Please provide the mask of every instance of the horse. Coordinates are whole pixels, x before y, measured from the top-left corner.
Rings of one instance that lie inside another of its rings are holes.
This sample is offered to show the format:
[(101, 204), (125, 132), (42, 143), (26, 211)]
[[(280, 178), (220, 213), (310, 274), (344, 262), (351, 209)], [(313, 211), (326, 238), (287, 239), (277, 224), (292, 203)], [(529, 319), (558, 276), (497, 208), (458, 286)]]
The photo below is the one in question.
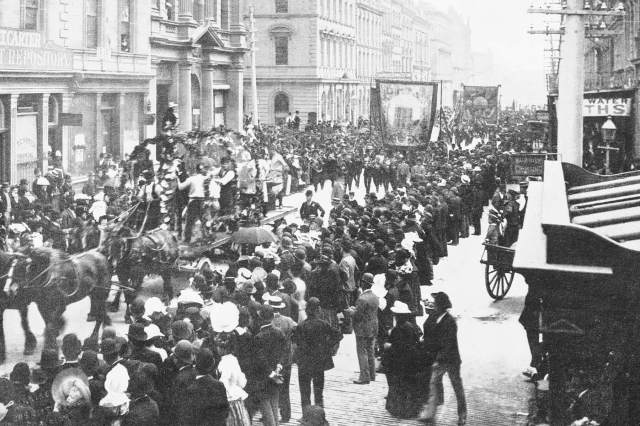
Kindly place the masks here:
[[(131, 321), (129, 308), (142, 284), (144, 277), (152, 272), (162, 277), (164, 290), (163, 298), (170, 301), (173, 297), (173, 289), (171, 281), (171, 274), (179, 256), (178, 240), (170, 231), (159, 229), (136, 236), (130, 228), (123, 227), (114, 235), (109, 236), (104, 245), (104, 252), (111, 263), (121, 285), (125, 286), (129, 285), (134, 291), (125, 291), (125, 302), (127, 306), (125, 317), (126, 322)], [(119, 291), (110, 307), (111, 312), (117, 312), (119, 308), (120, 291)]]
[(30, 329), (27, 316), (27, 309), (31, 301), (35, 303), (45, 323), (45, 335), (44, 348), (58, 349), (56, 340), (64, 324), (63, 315), (67, 305), (82, 300), (89, 295), (93, 313), (96, 318), (96, 323), (90, 338), (97, 343), (100, 326), (111, 323), (106, 311), (106, 301), (110, 287), (110, 269), (106, 257), (98, 251), (94, 250), (70, 256), (63, 251), (46, 247), (24, 249), (21, 253), (0, 253), (0, 270), (5, 280), (4, 291), (0, 292), (0, 361), (5, 361), (6, 355), (2, 313), (5, 309), (17, 309), (20, 313), (22, 327), (25, 333), (25, 355), (33, 354), (36, 346), (36, 339)]

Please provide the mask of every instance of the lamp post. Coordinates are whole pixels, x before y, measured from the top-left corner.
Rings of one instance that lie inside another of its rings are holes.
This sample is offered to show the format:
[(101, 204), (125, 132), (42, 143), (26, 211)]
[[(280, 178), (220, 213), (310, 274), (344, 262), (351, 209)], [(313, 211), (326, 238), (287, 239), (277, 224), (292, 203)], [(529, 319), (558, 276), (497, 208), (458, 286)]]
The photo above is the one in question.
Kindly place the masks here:
[(601, 128), (601, 132), (602, 138), (604, 142), (604, 146), (600, 146), (597, 148), (605, 150), (605, 170), (606, 174), (611, 174), (610, 165), (610, 151), (619, 151), (619, 148), (611, 147), (615, 140), (617, 129), (616, 125), (613, 121), (610, 115), (607, 119)]

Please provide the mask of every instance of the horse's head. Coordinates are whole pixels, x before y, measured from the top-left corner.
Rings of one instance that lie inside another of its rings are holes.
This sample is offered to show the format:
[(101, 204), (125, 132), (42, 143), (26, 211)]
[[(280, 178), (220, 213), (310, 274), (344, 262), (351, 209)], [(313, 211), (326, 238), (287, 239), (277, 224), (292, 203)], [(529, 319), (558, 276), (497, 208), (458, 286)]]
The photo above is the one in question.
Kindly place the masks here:
[(129, 233), (126, 228), (122, 228), (118, 233), (110, 233), (109, 235), (103, 243), (101, 252), (106, 256), (108, 261), (111, 265), (114, 268), (126, 258), (129, 248)]
[(9, 277), (17, 284), (21, 287), (26, 286), (31, 286), (41, 278), (45, 278), (47, 269), (51, 263), (54, 249), (48, 248), (41, 248), (25, 247), (19, 252), (10, 254), (13, 256), (12, 267), (9, 272)]

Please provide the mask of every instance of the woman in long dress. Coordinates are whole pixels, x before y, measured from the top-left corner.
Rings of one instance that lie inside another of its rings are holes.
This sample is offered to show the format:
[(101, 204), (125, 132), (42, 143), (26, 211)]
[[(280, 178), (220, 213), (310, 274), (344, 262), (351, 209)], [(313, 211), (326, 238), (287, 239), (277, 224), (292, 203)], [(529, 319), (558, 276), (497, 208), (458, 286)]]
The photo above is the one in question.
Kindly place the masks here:
[(420, 410), (419, 361), (419, 342), (422, 333), (414, 320), (414, 314), (404, 302), (396, 301), (391, 310), (394, 315), (396, 324), (390, 333), (383, 360), (388, 384), (388, 393), (385, 407), (390, 414), (398, 418), (415, 418)]

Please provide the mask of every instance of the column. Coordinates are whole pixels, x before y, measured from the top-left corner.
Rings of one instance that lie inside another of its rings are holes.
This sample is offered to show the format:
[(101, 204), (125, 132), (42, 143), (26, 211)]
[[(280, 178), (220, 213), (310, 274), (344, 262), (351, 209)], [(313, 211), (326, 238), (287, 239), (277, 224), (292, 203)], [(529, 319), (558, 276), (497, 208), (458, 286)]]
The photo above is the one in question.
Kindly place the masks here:
[(202, 65), (202, 88), (201, 111), (201, 129), (205, 131), (213, 127), (214, 106), (213, 83), (214, 65), (210, 64)]
[[(149, 82), (148, 89), (148, 95), (145, 102), (148, 101), (150, 105), (150, 109), (147, 109), (147, 104), (143, 105), (143, 113), (141, 117), (144, 127), (143, 132), (143, 139), (149, 139), (157, 136), (158, 124), (162, 119), (162, 112), (157, 111), (157, 64), (152, 64), (151, 69), (154, 76)], [(155, 120), (153, 124), (148, 125), (144, 125), (146, 114), (151, 114), (155, 115)], [(151, 154), (150, 158), (155, 159), (156, 157), (156, 148), (155, 144), (150, 144), (147, 148), (149, 149)]]
[(96, 93), (95, 98), (95, 109), (96, 113), (95, 118), (96, 126), (95, 130), (96, 152), (95, 158), (99, 158), (99, 155), (103, 152), (104, 142), (104, 124), (102, 116), (102, 93)]
[[(68, 171), (70, 167), (70, 155), (72, 155), (72, 152), (70, 152), (69, 147), (70, 133), (71, 127), (61, 125), (60, 123), (62, 136), (61, 145), (62, 150), (63, 168)], [(65, 93), (62, 96), (60, 108), (62, 112), (67, 113), (71, 112), (71, 106), (73, 98), (72, 94)]]
[(244, 68), (242, 64), (237, 63), (228, 69), (227, 74), (227, 81), (229, 82), (230, 88), (226, 109), (227, 113), (227, 127), (232, 129), (241, 130), (243, 126), (243, 88), (244, 84), (243, 74)]
[[(126, 112), (125, 103), (127, 98), (125, 93), (119, 93), (116, 99), (116, 103), (118, 106), (117, 116), (118, 118), (118, 127), (119, 131), (118, 138), (118, 147), (110, 147), (112, 151), (106, 150), (114, 156), (118, 156), (122, 157), (122, 153), (124, 149), (125, 141), (125, 124), (128, 118), (124, 115)], [(99, 156), (99, 152), (97, 155)]]
[(180, 63), (178, 66), (178, 96), (177, 100), (178, 106), (180, 127), (182, 131), (191, 131), (192, 127), (192, 110), (191, 87), (191, 63)]
[(14, 184), (18, 182), (16, 180), (17, 176), (17, 159), (15, 158), (15, 154), (17, 151), (17, 116), (18, 118), (17, 110), (18, 100), (19, 94), (11, 94), (10, 97), (9, 109), (10, 131), (9, 135), (10, 139), (10, 174), (9, 178), (11, 183)]
[(48, 143), (49, 135), (49, 128), (48, 124), (49, 112), (49, 93), (42, 93), (40, 101), (40, 117), (41, 115), (37, 151), (38, 167), (42, 170), (46, 170), (44, 160), (46, 156), (46, 147)]
[(178, 17), (178, 21), (184, 21), (189, 22), (193, 21), (193, 0), (179, 0)]
[(219, 24), (218, 19), (217, 11), (219, 0), (204, 0), (204, 16), (205, 22), (209, 22), (214, 21)]

